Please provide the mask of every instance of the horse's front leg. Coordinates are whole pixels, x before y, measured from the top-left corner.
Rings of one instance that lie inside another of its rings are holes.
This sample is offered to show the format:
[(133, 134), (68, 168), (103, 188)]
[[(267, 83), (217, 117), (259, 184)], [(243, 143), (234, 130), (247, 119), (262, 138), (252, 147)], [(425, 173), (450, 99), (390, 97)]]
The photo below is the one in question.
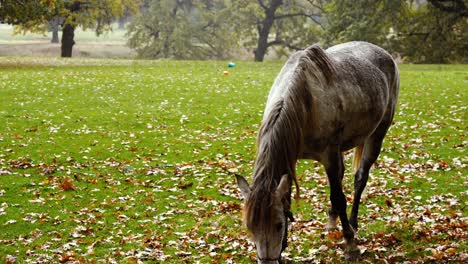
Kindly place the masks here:
[(342, 180), (344, 172), (343, 156), (340, 150), (329, 153), (327, 162), (324, 163), (326, 170), (330, 186), (330, 198), (332, 205), (332, 210), (337, 212), (341, 222), (343, 230), (343, 234), (345, 239), (345, 258), (356, 258), (359, 254), (359, 250), (356, 245), (354, 238), (354, 231), (349, 222), (346, 211), (347, 204), (345, 196), (342, 189)]

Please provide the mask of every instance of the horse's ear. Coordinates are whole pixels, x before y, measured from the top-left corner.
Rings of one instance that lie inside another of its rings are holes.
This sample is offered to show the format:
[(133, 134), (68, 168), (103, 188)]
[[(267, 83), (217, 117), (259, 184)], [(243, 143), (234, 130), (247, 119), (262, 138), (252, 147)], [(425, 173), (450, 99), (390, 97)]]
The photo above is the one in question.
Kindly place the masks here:
[(276, 193), (279, 196), (277, 197), (282, 197), (290, 190), (289, 177), (287, 174), (284, 174), (281, 178), (280, 182), (277, 188)]
[(235, 176), (236, 176), (237, 183), (241, 192), (242, 195), (245, 200), (247, 200), (249, 195), (250, 195), (251, 189), (248, 183), (244, 177), (240, 175), (236, 174)]

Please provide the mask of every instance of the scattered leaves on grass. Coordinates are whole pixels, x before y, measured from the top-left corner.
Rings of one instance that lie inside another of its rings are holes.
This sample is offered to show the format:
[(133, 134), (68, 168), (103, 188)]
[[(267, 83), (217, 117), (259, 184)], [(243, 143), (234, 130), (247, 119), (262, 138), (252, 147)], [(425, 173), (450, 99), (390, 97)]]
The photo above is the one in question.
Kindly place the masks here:
[[(255, 260), (255, 248), (241, 222), (242, 200), (232, 173), (251, 175), (255, 151), (255, 139), (269, 86), (281, 65), (273, 63), (239, 65), (235, 82), (219, 79), (215, 73), (221, 65), (214, 62), (126, 62), (94, 61), (77, 68), (76, 61), (54, 61), (51, 68), (36, 62), (33, 70), (25, 66), (21, 70), (2, 69), (2, 96), (7, 103), (0, 106), (0, 122), (7, 125), (0, 132), (0, 225), (5, 232), (0, 239), (0, 261), (16, 263), (20, 260), (26, 263), (111, 263), (172, 262), (205, 263), (250, 263)], [(363, 263), (464, 263), (468, 261), (467, 247), (468, 233), (466, 176), (466, 90), (456, 71), (437, 72), (437, 79), (420, 71), (403, 71), (399, 111), (386, 139), (382, 153), (374, 168), (360, 209), (357, 241)], [(294, 202), (292, 208), (296, 221), (291, 223), (287, 249), (283, 254), (286, 263), (338, 263), (343, 261), (342, 234), (338, 231), (328, 233), (324, 231), (329, 203), (328, 184), (322, 168), (316, 161), (300, 161), (297, 174), (301, 185), (301, 199)], [(343, 180), (348, 202), (352, 202), (353, 178), (349, 170)], [(347, 153), (348, 164), (352, 154)]]

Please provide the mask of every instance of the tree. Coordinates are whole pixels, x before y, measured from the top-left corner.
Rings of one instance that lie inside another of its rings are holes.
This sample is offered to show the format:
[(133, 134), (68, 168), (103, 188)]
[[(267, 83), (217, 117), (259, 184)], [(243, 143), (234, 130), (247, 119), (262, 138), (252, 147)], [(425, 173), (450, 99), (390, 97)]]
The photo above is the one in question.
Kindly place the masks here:
[(50, 16), (50, 9), (54, 7), (54, 4), (49, 1), (40, 1), (36, 0), (31, 1), (13, 0), (0, 0), (0, 22), (5, 23), (17, 25), (19, 24), (26, 25), (32, 28), (35, 24), (31, 21), (38, 21), (47, 22), (46, 18)]
[(2, 0), (0, 3), (0, 21), (18, 26), (23, 32), (30, 31), (45, 31), (49, 22), (57, 18), (62, 18), (63, 22), (62, 27), (61, 57), (71, 57), (74, 43), (74, 32), (76, 27), (80, 26), (85, 29), (94, 28), (98, 36), (102, 33), (111, 29), (110, 25), (115, 18), (121, 16), (126, 9), (136, 11), (138, 0), (30, 0), (26, 1), (22, 0)]
[(362, 0), (350, 1), (336, 0), (326, 6), (330, 23), (326, 32), (326, 39), (328, 43), (338, 43), (353, 40), (360, 40), (372, 42), (383, 47), (393, 53), (399, 53), (406, 60), (419, 63), (427, 63), (466, 62), (466, 45), (468, 38), (466, 30), (467, 26), (467, 8), (461, 0), (434, 0), (424, 1)]
[(391, 29), (395, 27), (397, 21), (407, 16), (407, 6), (404, 1), (384, 0), (358, 0), (354, 1), (336, 0), (326, 6), (327, 11), (330, 24), (327, 28), (325, 37), (328, 44), (334, 44), (354, 40), (362, 40), (377, 44), (388, 49), (390, 46), (392, 34)]
[(228, 57), (232, 47), (237, 46), (236, 34), (232, 32), (229, 20), (230, 13), (226, 5), (228, 1), (222, 0), (201, 0), (197, 1), (187, 0), (153, 0), (144, 4), (143, 12), (130, 24), (128, 30), (129, 42), (129, 46), (137, 51), (140, 57), (147, 58), (203, 59), (216, 58), (223, 58)]
[(467, 17), (468, 15), (468, 8), (467, 8), (464, 0), (428, 0), (432, 5), (434, 7), (442, 11), (450, 13), (460, 17)]
[(448, 63), (453, 62), (466, 63), (468, 58), (466, 46), (468, 42), (468, 33), (466, 29), (468, 26), (468, 22), (466, 18), (466, 7), (460, 7), (452, 12), (433, 4), (434, 1), (429, 1), (430, 4), (425, 4), (411, 10), (405, 23), (400, 23), (399, 28), (393, 49), (400, 53), (410, 61), (420, 63)]
[(51, 43), (59, 43), (59, 29), (61, 24), (63, 24), (62, 20), (64, 19), (60, 17), (54, 17), (49, 21), (48, 26), (49, 31), (53, 32), (52, 33), (52, 36)]
[(249, 47), (255, 46), (254, 51), (255, 61), (263, 61), (266, 54), (269, 48), (275, 46), (296, 50), (301, 49), (319, 40), (324, 24), (323, 18), (324, 12), (324, 5), (329, 1), (323, 0), (259, 0), (255, 1), (247, 0), (239, 0), (234, 2), (234, 8), (238, 15), (238, 26), (242, 29), (243, 37), (249, 40), (245, 44)]

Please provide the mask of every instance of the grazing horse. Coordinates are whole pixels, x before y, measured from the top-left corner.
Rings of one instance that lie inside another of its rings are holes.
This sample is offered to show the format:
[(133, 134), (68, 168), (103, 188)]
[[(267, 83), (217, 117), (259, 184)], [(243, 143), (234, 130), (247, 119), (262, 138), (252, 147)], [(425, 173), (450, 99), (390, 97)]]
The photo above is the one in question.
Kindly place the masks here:
[[(295, 170), (297, 159), (313, 159), (324, 165), (330, 187), (331, 207), (329, 211), (329, 221), (326, 228), (333, 231), (336, 227), (339, 216), (345, 241), (345, 258), (354, 258), (360, 255), (354, 237), (358, 224), (358, 209), (361, 196), (367, 182), (370, 168), (379, 155), (384, 137), (392, 122), (399, 92), (399, 74), (396, 64), (388, 53), (380, 47), (364, 42), (351, 42), (331, 47), (325, 51), (317, 45), (313, 45), (304, 50), (294, 53), (288, 60), (275, 80), (268, 97), (261, 127), (258, 135), (257, 154), (253, 175), (253, 182), (250, 187), (244, 177), (236, 175), (238, 185), (245, 201), (243, 212), (243, 219), (256, 246), (258, 263), (281, 263), (281, 252), (287, 247), (287, 237), (288, 219), (293, 220), (290, 210), (292, 183), (296, 185), (297, 195), (299, 191)], [(344, 173), (343, 152), (354, 148), (354, 197), (351, 214), (349, 220), (346, 211), (347, 203), (342, 188), (342, 181)]]

